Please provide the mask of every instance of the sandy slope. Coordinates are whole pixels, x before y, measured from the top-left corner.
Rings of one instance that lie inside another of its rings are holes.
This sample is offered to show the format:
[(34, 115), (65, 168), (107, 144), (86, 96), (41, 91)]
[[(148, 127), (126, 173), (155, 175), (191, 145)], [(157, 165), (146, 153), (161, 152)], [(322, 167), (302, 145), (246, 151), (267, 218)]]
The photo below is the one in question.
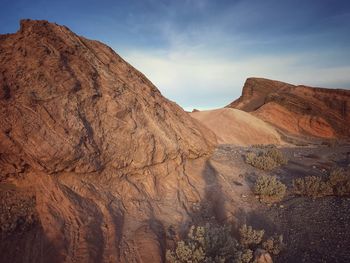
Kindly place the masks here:
[(244, 145), (259, 144), (279, 144), (282, 142), (280, 137), (276, 130), (272, 126), (251, 114), (240, 110), (229, 108), (196, 112), (191, 113), (191, 116), (201, 122), (213, 131), (216, 135), (219, 143), (224, 144), (232, 144), (246, 146)]

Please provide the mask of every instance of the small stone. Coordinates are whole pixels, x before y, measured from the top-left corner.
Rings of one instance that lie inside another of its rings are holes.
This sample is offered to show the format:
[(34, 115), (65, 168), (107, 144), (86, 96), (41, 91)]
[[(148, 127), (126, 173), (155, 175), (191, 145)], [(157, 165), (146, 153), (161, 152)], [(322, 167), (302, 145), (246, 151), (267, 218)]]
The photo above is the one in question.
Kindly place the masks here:
[(283, 208), (284, 208), (284, 205), (281, 205), (278, 207)]
[(272, 259), (269, 253), (266, 251), (262, 249), (256, 249), (254, 253), (254, 262), (259, 263), (273, 263)]

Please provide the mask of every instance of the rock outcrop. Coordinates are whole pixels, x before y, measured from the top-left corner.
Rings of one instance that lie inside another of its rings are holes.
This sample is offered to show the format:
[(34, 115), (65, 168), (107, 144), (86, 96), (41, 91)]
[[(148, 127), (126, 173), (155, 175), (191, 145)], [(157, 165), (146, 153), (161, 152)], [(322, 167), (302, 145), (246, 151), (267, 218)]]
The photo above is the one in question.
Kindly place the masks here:
[(92, 41), (77, 36), (67, 28), (42, 21), (22, 20), (19, 33), (1, 36), (0, 49), (1, 56), (0, 65), (1, 71), (0, 86), (1, 110), (0, 114), (1, 150), (8, 155), (17, 155), (32, 167), (51, 173), (65, 171), (73, 171), (81, 173), (100, 171), (108, 165), (117, 169), (124, 168), (131, 170), (162, 162), (168, 159), (174, 159), (179, 156), (194, 158), (209, 152), (212, 144), (204, 134), (202, 126), (195, 122), (176, 104), (164, 98), (152, 83), (115, 53), (112, 49), (96, 41)]
[(283, 131), (293, 135), (308, 136), (326, 138), (341, 138), (350, 136), (350, 90), (316, 88), (301, 85), (297, 86), (277, 81), (258, 78), (248, 78), (244, 85), (241, 97), (227, 106), (249, 112), (279, 128)]
[[(178, 105), (166, 99), (148, 79), (125, 61), (106, 45), (78, 36), (65, 27), (43, 21), (23, 20), (17, 34), (0, 35), (0, 190), (15, 195), (21, 192), (34, 193), (27, 198), (34, 198), (35, 212), (30, 212), (33, 227), (16, 238), (1, 240), (0, 250), (3, 262), (157, 262), (164, 260), (166, 224), (176, 224), (187, 219), (188, 200), (197, 201), (201, 199), (200, 181), (194, 189), (184, 169), (184, 165), (194, 160), (205, 163), (204, 157), (211, 153), (216, 143), (215, 135), (181, 109)], [(15, 225), (12, 231), (14, 237), (17, 230)]]
[(192, 112), (191, 116), (205, 125), (216, 134), (218, 143), (223, 144), (231, 144), (239, 146), (246, 146), (254, 144), (281, 144), (283, 143), (280, 135), (273, 126), (269, 124), (249, 113), (237, 109), (229, 108), (225, 108), (223, 109), (210, 110), (204, 111)]

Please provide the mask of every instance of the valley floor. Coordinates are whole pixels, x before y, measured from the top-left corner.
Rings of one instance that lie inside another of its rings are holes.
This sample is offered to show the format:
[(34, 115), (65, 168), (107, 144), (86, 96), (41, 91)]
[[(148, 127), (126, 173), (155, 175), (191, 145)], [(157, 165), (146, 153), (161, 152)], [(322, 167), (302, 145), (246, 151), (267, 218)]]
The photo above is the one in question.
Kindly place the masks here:
[[(289, 160), (288, 164), (268, 172), (264, 172), (248, 165), (244, 161), (244, 155), (250, 147), (237, 147), (230, 145), (220, 145), (210, 161), (215, 168), (219, 176), (235, 194), (229, 193), (224, 196), (231, 196), (233, 209), (228, 205), (232, 210), (231, 215), (233, 220), (238, 225), (246, 223), (257, 229), (264, 229), (269, 236), (275, 233), (283, 234), (286, 248), (274, 261), (279, 262), (350, 262), (350, 196), (344, 197), (325, 197), (314, 199), (306, 197), (297, 197), (292, 194), (292, 179), (312, 175), (324, 177), (335, 166), (349, 169), (350, 163), (350, 145), (342, 145), (334, 147), (321, 146), (291, 147), (281, 149)], [(273, 205), (267, 205), (260, 202), (255, 196), (251, 190), (258, 174), (265, 174), (276, 175), (287, 187), (287, 194), (282, 201)], [(228, 190), (224, 186), (222, 191)]]

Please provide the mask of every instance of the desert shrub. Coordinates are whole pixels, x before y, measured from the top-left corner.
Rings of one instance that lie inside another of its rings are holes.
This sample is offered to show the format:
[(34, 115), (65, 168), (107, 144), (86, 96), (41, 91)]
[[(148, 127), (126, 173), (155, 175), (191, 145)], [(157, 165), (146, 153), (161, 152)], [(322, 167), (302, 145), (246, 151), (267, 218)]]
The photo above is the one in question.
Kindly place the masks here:
[(325, 196), (330, 195), (333, 193), (332, 188), (329, 183), (316, 176), (306, 176), (306, 177), (293, 180), (293, 185), (294, 193), (298, 195), (303, 196), (313, 197), (313, 198)]
[(202, 262), (205, 258), (205, 254), (202, 247), (198, 246), (195, 245), (197, 244), (190, 243), (186, 243), (183, 241), (179, 241), (176, 248), (174, 252), (172, 252), (169, 250), (167, 251), (166, 256), (168, 262), (177, 263), (198, 262)]
[[(202, 262), (211, 263), (222, 263), (226, 262), (239, 263), (253, 263), (253, 249), (261, 247), (262, 238), (264, 234), (264, 230), (255, 230), (250, 226), (244, 225), (239, 229), (240, 241), (239, 243), (231, 234), (231, 229), (228, 225), (222, 226), (209, 223), (203, 226), (193, 226), (190, 228), (186, 239), (178, 242), (174, 250), (167, 250), (166, 255), (167, 262), (174, 263), (198, 263)], [(272, 246), (269, 242), (267, 248), (272, 247), (271, 251), (277, 251), (277, 239), (269, 238), (272, 240)]]
[(259, 145), (254, 147), (261, 150), (257, 153), (253, 152), (248, 152), (245, 157), (245, 161), (252, 166), (262, 170), (271, 170), (274, 168), (287, 163), (287, 159), (280, 150), (279, 150), (274, 146), (270, 146), (266, 145), (262, 146)]
[(288, 161), (286, 157), (285, 157), (281, 151), (276, 148), (270, 148), (266, 153), (265, 155), (271, 158), (279, 165), (283, 165), (287, 163)]
[(262, 243), (262, 247), (268, 252), (274, 255), (278, 255), (285, 247), (285, 245), (283, 242), (283, 235), (279, 235), (275, 234), (275, 235), (269, 238), (265, 241)]
[(253, 245), (257, 245), (261, 243), (264, 234), (264, 230), (256, 230), (251, 227), (245, 224), (241, 226), (241, 227), (239, 230), (240, 239), (240, 243), (243, 247), (248, 248)]
[(241, 250), (236, 253), (234, 263), (247, 263), (252, 262), (253, 256), (253, 251), (250, 249), (244, 249), (242, 250)]
[(257, 179), (254, 186), (254, 193), (258, 195), (259, 195), (261, 200), (267, 202), (273, 202), (282, 200), (285, 194), (286, 190), (286, 186), (281, 182), (274, 176), (263, 175), (259, 175)]
[(256, 153), (248, 153), (246, 156), (246, 162), (256, 168), (263, 170), (271, 170), (277, 166), (275, 161), (271, 158), (267, 156), (255, 154)]
[(239, 245), (236, 239), (231, 236), (231, 228), (228, 226), (216, 226), (212, 224), (207, 224), (204, 226), (192, 226), (190, 229), (186, 240), (178, 242), (175, 250), (173, 251), (168, 250), (166, 255), (167, 261), (173, 263), (206, 262), (234, 262), (234, 259), (239, 256)]
[(349, 195), (350, 193), (350, 174), (342, 169), (338, 168), (334, 168), (330, 173), (330, 175), (328, 181), (333, 190), (333, 194), (338, 196), (342, 196)]
[(345, 174), (344, 170), (339, 168), (335, 168), (330, 172), (329, 179), (328, 179), (330, 184), (333, 186), (338, 185), (336, 184), (342, 183), (347, 180), (348, 176)]
[(335, 187), (333, 188), (334, 194), (334, 195), (339, 196), (346, 196), (350, 195), (350, 180), (347, 180), (347, 181), (343, 183), (345, 184), (339, 184)]

